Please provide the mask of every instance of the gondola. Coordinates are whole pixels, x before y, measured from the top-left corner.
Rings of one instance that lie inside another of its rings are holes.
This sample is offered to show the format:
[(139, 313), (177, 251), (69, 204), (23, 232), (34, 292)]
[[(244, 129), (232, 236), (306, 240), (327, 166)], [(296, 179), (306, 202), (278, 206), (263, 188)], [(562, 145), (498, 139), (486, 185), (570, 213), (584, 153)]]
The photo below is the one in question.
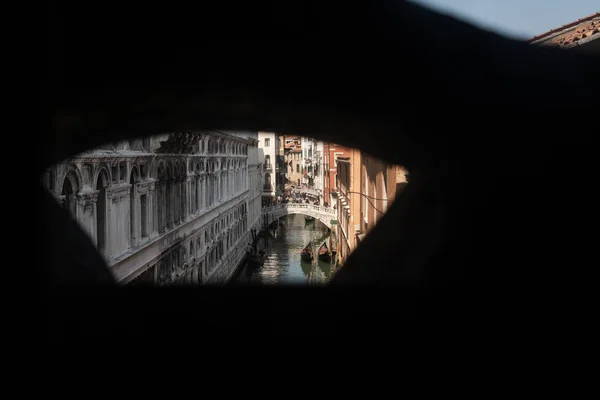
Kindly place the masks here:
[(301, 259), (304, 261), (312, 261), (313, 257), (313, 254), (312, 245), (310, 242), (301, 252)]
[(249, 260), (250, 264), (254, 267), (260, 267), (264, 265), (264, 258), (266, 251), (263, 249), (258, 252), (258, 254), (255, 254), (257, 253), (251, 255)]
[(328, 248), (326, 244), (326, 242), (323, 242), (318, 251), (318, 257), (320, 261), (329, 262), (331, 261), (331, 255)]

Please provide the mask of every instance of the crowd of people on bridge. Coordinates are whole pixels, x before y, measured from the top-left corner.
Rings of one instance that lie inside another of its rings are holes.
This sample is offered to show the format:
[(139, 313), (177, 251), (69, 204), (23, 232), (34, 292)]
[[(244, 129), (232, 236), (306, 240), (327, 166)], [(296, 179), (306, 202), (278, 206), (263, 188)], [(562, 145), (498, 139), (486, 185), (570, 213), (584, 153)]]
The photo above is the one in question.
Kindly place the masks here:
[[(263, 208), (281, 204), (294, 203), (320, 205), (320, 200), (319, 196), (303, 191), (304, 188), (301, 186), (297, 188), (293, 185), (291, 188), (287, 189), (281, 194), (275, 197), (268, 199), (264, 199), (262, 205)], [(323, 205), (328, 208), (328, 203), (326, 201)]]

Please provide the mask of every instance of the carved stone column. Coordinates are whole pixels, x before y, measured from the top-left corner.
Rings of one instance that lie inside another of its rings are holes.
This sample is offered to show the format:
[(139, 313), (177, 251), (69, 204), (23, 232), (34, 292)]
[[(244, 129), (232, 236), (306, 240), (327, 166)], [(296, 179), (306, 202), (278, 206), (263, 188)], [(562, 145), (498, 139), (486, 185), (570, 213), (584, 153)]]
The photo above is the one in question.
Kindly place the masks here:
[(79, 193), (77, 197), (78, 220), (90, 237), (95, 244), (96, 242), (96, 238), (95, 219), (96, 211), (95, 207), (98, 196), (98, 191), (93, 192)]
[(158, 212), (155, 199), (156, 194), (155, 187), (155, 181), (151, 181), (148, 186), (148, 190), (147, 217), (147, 224), (148, 236), (151, 238), (157, 236), (157, 217)]
[(106, 204), (105, 227), (105, 256), (108, 261), (111, 261), (113, 258), (113, 241), (111, 233), (112, 224), (110, 223), (112, 216), (113, 209), (112, 205), (113, 193), (111, 186), (105, 189), (106, 197)]

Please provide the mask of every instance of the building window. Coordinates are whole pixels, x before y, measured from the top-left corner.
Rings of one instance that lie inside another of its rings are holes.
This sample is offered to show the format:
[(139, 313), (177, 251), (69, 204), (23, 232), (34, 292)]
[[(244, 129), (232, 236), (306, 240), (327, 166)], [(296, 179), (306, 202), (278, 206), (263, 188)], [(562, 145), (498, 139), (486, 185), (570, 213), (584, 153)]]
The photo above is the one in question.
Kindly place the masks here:
[(270, 147), (270, 138), (266, 138), (265, 141), (265, 147)]

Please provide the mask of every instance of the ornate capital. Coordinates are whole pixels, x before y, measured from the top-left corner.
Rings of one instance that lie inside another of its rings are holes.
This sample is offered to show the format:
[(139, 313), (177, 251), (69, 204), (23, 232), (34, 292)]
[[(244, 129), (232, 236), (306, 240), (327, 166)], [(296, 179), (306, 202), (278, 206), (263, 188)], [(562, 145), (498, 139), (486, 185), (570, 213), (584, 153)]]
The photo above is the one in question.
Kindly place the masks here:
[(81, 193), (77, 195), (78, 201), (79, 204), (83, 206), (87, 203), (91, 203), (97, 201), (99, 195), (99, 191), (95, 191), (93, 192)]

